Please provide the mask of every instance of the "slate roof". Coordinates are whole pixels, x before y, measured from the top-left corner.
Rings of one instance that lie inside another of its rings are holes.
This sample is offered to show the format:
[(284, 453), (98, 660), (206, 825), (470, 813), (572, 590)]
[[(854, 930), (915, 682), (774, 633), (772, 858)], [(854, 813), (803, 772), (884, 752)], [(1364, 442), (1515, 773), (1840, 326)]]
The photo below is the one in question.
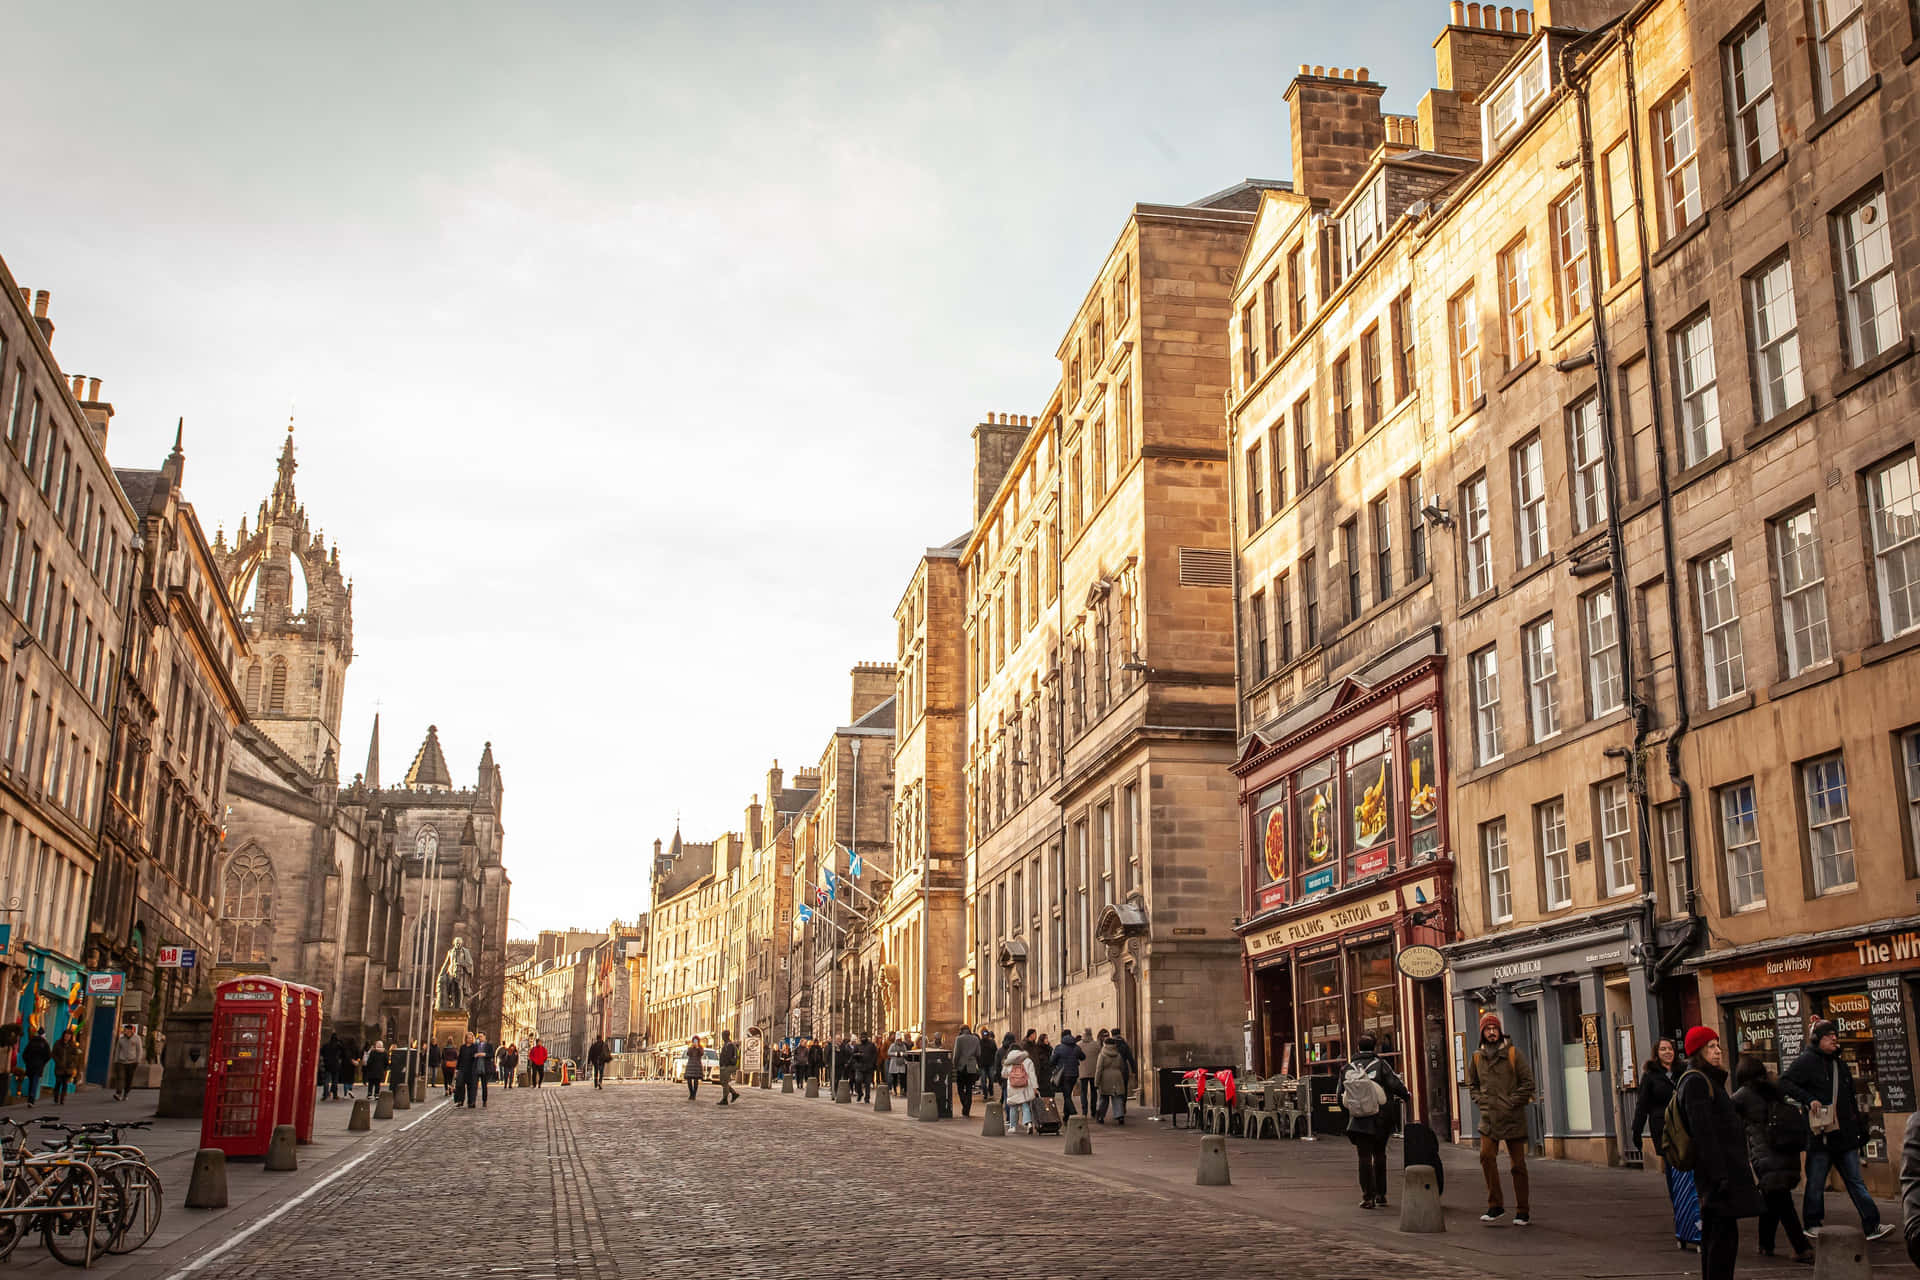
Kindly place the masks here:
[(890, 696), (852, 723), (848, 728), (881, 731), (892, 731), (896, 724), (896, 697)]
[(425, 789), (453, 789), (453, 780), (437, 736), (437, 726), (430, 725), (427, 735), (405, 775), (405, 785), (410, 788)]
[(156, 490), (165, 484), (163, 473), (158, 470), (115, 468), (114, 475), (135, 512), (144, 516)]

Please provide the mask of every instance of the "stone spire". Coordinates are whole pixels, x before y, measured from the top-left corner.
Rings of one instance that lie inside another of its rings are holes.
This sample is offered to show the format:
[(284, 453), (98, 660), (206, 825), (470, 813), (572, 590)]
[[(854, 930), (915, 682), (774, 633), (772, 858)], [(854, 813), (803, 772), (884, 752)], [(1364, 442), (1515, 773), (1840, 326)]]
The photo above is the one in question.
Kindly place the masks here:
[(297, 508), (294, 484), (294, 474), (297, 467), (294, 454), (293, 439), (293, 425), (290, 419), (287, 436), (278, 462), (278, 475), (270, 496), (270, 515), (293, 514)]
[(427, 735), (406, 774), (405, 785), (412, 789), (437, 790), (452, 790), (453, 782), (437, 734), (437, 726), (430, 726)]
[(380, 766), (380, 717), (377, 711), (372, 728), (371, 738), (364, 776), (365, 787), (377, 791), (380, 787), (379, 774)]
[(478, 769), (477, 794), (482, 801), (494, 801), (498, 799), (499, 785), (499, 771), (495, 763), (490, 740), (484, 746)]

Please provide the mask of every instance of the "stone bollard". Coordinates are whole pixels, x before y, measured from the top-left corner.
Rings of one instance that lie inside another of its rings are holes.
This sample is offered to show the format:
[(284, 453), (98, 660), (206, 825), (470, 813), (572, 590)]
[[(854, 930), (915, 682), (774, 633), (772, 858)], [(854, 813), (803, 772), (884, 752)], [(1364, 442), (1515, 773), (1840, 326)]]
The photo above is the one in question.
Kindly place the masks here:
[(764, 1072), (758, 1074), (758, 1087), (763, 1090), (770, 1090), (772, 1081), (770, 1075)]
[(813, 1077), (809, 1077), (806, 1083), (804, 1096), (809, 1099), (815, 1099), (819, 1097), (819, 1083), (817, 1078)]
[(997, 1101), (989, 1101), (985, 1105), (982, 1137), (997, 1138), (1006, 1136), (1006, 1128), (1004, 1116), (1004, 1105)]
[(348, 1132), (362, 1132), (370, 1130), (371, 1106), (366, 1098), (354, 1098), (352, 1104)]
[(185, 1202), (187, 1208), (210, 1209), (223, 1209), (229, 1206), (225, 1152), (217, 1148), (201, 1148), (196, 1152)]
[(1867, 1280), (1872, 1270), (1863, 1233), (1856, 1228), (1825, 1225), (1815, 1240), (1815, 1259), (1813, 1273), (1816, 1280)]
[(426, 1096), (425, 1092), (426, 1082), (424, 1076), (417, 1076), (412, 1080), (409, 1092), (412, 1103), (424, 1103)]
[(379, 1120), (390, 1120), (394, 1118), (395, 1104), (391, 1091), (383, 1090), (378, 1094), (373, 1113), (373, 1118)]
[(394, 1090), (391, 1095), (393, 1107), (396, 1111), (411, 1109), (410, 1090), (403, 1088)]
[(1199, 1186), (1225, 1186), (1231, 1184), (1230, 1173), (1225, 1138), (1218, 1134), (1201, 1137), (1195, 1182)]
[(875, 1112), (885, 1112), (890, 1113), (892, 1109), (891, 1100), (891, 1093), (889, 1089), (883, 1087), (875, 1090), (872, 1107)]
[(792, 1074), (787, 1074), (782, 1077), (782, 1093), (790, 1095), (795, 1092), (794, 1085), (794, 1080)]
[(940, 1118), (937, 1097), (934, 1093), (924, 1092), (919, 1095), (914, 1114), (915, 1119), (919, 1121), (936, 1121)]
[(1438, 1233), (1446, 1230), (1436, 1171), (1432, 1166), (1415, 1164), (1405, 1167), (1399, 1230), (1404, 1233)]
[(1066, 1155), (1089, 1156), (1093, 1154), (1087, 1117), (1079, 1114), (1067, 1117), (1063, 1125), (1064, 1141), (1064, 1151)]
[(295, 1128), (291, 1125), (278, 1125), (273, 1129), (265, 1161), (265, 1168), (269, 1171), (296, 1171), (297, 1164)]
[(851, 1088), (850, 1081), (843, 1079), (836, 1083), (833, 1092), (833, 1101), (837, 1104), (846, 1104), (851, 1102)]

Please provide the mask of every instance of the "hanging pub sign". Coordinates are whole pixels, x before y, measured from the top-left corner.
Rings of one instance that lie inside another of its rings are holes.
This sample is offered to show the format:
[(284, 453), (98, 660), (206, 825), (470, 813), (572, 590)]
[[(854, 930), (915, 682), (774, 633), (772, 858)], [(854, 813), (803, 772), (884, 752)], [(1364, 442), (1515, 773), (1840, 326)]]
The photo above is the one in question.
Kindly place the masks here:
[(1424, 944), (1414, 944), (1401, 949), (1396, 958), (1396, 965), (1403, 975), (1416, 980), (1430, 979), (1440, 976), (1446, 969), (1446, 958), (1437, 948)]

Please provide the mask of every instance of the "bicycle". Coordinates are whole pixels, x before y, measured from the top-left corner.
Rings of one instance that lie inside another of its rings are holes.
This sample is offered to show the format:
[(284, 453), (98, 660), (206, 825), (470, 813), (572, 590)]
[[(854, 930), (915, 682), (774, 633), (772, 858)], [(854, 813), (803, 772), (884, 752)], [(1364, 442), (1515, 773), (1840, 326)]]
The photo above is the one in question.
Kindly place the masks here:
[(34, 1153), (27, 1148), (25, 1127), (14, 1120), (1, 1121), (17, 1135), (0, 1153), (0, 1259), (9, 1258), (23, 1236), (39, 1229), (50, 1254), (65, 1265), (91, 1266), (97, 1256), (105, 1252), (118, 1229), (113, 1212), (103, 1212), (102, 1178), (87, 1161), (55, 1153)]
[(95, 1122), (78, 1125), (66, 1124), (53, 1117), (37, 1117), (40, 1127), (64, 1133), (65, 1141), (47, 1148), (45, 1153), (80, 1157), (93, 1167), (101, 1179), (105, 1212), (109, 1212), (115, 1228), (106, 1251), (115, 1254), (129, 1254), (145, 1244), (156, 1230), (164, 1207), (161, 1182), (140, 1148), (123, 1141), (122, 1131), (151, 1128), (150, 1121)]

